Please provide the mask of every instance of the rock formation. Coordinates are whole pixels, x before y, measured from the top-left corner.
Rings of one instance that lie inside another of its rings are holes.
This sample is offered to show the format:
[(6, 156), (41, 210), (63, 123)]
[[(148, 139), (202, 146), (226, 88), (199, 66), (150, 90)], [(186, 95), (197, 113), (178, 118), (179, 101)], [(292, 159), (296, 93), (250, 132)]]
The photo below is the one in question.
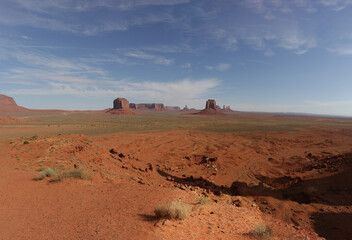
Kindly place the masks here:
[(9, 97), (5, 95), (1, 95), (0, 93), (0, 112), (4, 113), (5, 112), (17, 112), (28, 111), (30, 110), (19, 106), (18, 106), (12, 97)]
[(142, 110), (155, 110), (160, 111), (164, 110), (164, 104), (160, 103), (142, 103), (138, 104), (133, 103), (129, 104), (129, 106), (131, 109)]
[(217, 108), (216, 101), (213, 99), (208, 99), (206, 103), (206, 105), (205, 109), (195, 114), (206, 115), (223, 115), (223, 113)]
[(129, 108), (129, 103), (127, 99), (123, 98), (118, 98), (114, 100), (113, 104), (113, 108), (116, 109), (129, 109), (130, 107)]
[(233, 112), (233, 111), (230, 107), (230, 106), (223, 105), (223, 108), (220, 110), (223, 112)]
[(176, 106), (166, 106), (163, 108), (167, 111), (180, 111), (181, 110), (180, 107)]
[(216, 101), (213, 99), (208, 99), (206, 103), (206, 108), (204, 109), (214, 109), (215, 111), (216, 107)]
[(130, 110), (130, 105), (127, 99), (125, 98), (119, 98), (121, 97), (117, 98), (113, 101), (113, 109), (111, 109), (105, 112), (116, 115), (134, 115), (135, 113), (131, 108)]

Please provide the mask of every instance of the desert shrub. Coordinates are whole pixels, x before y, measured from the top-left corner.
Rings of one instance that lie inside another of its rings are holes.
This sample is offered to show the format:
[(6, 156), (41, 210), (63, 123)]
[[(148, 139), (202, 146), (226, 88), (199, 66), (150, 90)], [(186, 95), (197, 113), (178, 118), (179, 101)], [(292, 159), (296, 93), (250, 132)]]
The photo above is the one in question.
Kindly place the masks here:
[(251, 230), (251, 234), (256, 236), (263, 237), (271, 236), (272, 235), (272, 231), (271, 228), (264, 224), (260, 224), (258, 225)]
[(183, 219), (189, 216), (192, 210), (192, 206), (188, 204), (181, 201), (174, 201), (170, 203), (165, 203), (157, 205), (154, 209), (154, 214), (155, 212), (156, 217), (160, 218), (175, 219)]
[(29, 140), (28, 142), (27, 140), (22, 143), (24, 144), (29, 144)]
[(38, 139), (38, 135), (35, 135), (31, 137), (30, 140), (37, 140)]
[(57, 182), (61, 181), (66, 178), (70, 178), (87, 179), (91, 179), (91, 178), (86, 172), (84, 169), (73, 169), (71, 170), (67, 170), (60, 172), (55, 180)]
[(199, 203), (199, 204), (203, 205), (208, 203), (210, 200), (208, 197), (204, 196), (200, 196), (197, 200)]
[(46, 178), (47, 177), (51, 177), (56, 175), (56, 168), (41, 168), (39, 175), (37, 179), (38, 180), (42, 180)]

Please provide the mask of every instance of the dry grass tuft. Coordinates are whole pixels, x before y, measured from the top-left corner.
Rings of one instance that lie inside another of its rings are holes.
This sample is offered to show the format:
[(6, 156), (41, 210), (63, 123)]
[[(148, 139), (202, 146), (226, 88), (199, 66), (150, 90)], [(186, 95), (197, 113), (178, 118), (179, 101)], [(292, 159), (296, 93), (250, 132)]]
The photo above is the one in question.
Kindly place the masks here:
[(189, 216), (192, 211), (192, 207), (188, 204), (181, 201), (174, 201), (170, 203), (165, 203), (157, 205), (154, 210), (155, 215), (159, 218), (176, 219), (183, 219)]
[(260, 224), (258, 225), (254, 228), (251, 230), (251, 234), (255, 236), (262, 237), (268, 237), (273, 235), (272, 230), (271, 228), (264, 224)]
[(46, 177), (50, 177), (55, 176), (57, 171), (56, 168), (41, 168), (39, 175), (37, 179), (38, 180), (42, 180), (46, 178)]
[(89, 176), (86, 172), (86, 170), (82, 169), (71, 169), (73, 170), (68, 170), (60, 172), (55, 180), (55, 182), (59, 182), (66, 178), (73, 178), (82, 179), (91, 180), (91, 176)]
[(200, 196), (197, 200), (198, 200), (199, 204), (203, 205), (207, 204), (210, 200), (209, 197), (204, 196)]

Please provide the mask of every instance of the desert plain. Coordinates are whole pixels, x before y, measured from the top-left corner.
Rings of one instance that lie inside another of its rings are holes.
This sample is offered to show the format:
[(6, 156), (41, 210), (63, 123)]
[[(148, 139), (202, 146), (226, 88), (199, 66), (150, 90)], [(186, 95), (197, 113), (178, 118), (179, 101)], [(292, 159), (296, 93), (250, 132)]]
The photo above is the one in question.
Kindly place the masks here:
[[(0, 239), (256, 239), (318, 239), (339, 240), (352, 238), (352, 119), (327, 117), (235, 112), (218, 115), (198, 115), (191, 112), (144, 111), (134, 115), (112, 115), (104, 112), (44, 111), (33, 111), (1, 112), (0, 120)], [(188, 203), (193, 208), (187, 217), (182, 219), (158, 218), (153, 211), (157, 205), (174, 201)], [(55, 169), (58, 173), (80, 171), (85, 176), (61, 178), (49, 175), (40, 178), (40, 172), (47, 168)]]

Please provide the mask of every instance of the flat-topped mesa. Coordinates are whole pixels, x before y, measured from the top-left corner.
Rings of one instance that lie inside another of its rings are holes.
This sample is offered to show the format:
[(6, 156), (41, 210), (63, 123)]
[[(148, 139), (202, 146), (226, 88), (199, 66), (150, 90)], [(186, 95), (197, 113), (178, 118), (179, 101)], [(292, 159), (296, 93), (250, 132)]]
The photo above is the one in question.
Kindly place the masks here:
[(206, 102), (206, 109), (214, 109), (215, 111), (216, 107), (216, 101), (213, 99), (208, 99)]
[(115, 99), (113, 103), (113, 109), (128, 109), (130, 108), (128, 100), (124, 98), (120, 98), (120, 97), (116, 99)]
[(130, 103), (129, 106), (131, 109), (142, 110), (154, 110), (161, 111), (165, 109), (164, 104), (160, 103), (139, 103), (141, 104)]

